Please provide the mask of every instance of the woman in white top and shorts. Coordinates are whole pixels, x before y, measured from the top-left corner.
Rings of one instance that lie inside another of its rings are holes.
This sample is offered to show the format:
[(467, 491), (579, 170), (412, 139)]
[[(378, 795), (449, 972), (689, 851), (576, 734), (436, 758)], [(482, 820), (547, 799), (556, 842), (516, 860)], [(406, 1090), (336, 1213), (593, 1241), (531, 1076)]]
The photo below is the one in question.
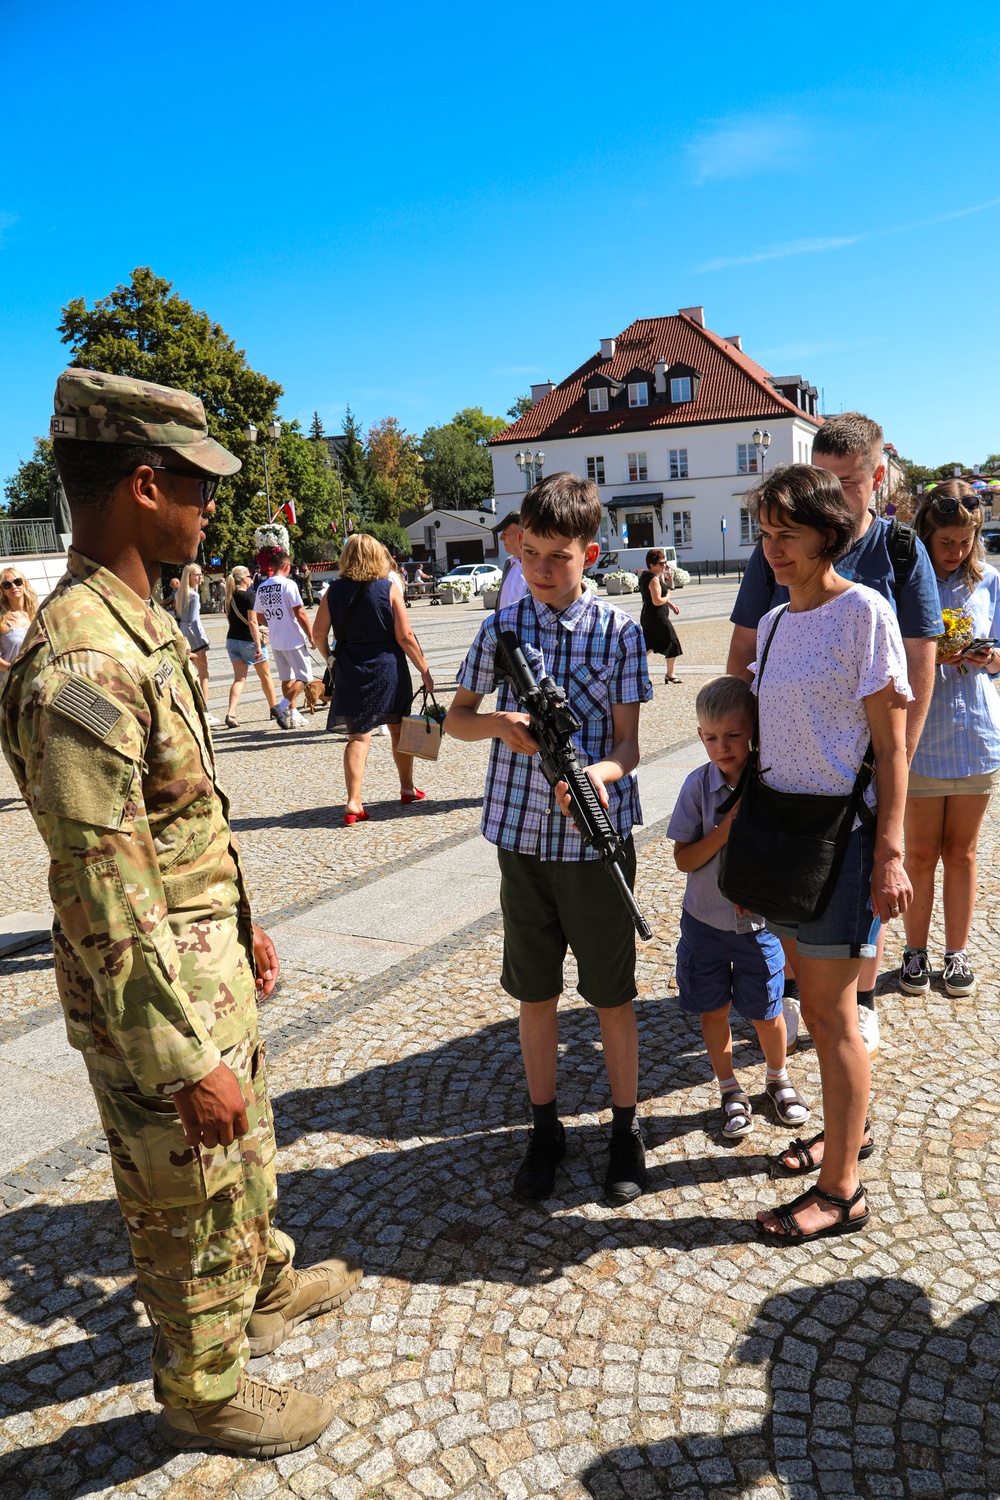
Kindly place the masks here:
[(767, 924), (781, 941), (800, 985), (802, 1014), (818, 1053), (823, 1093), (825, 1131), (808, 1143), (797, 1142), (778, 1159), (792, 1175), (819, 1169), (818, 1184), (779, 1210), (757, 1214), (763, 1240), (786, 1246), (863, 1227), (869, 1216), (857, 1163), (873, 1150), (867, 1119), (871, 1064), (858, 1027), (856, 985), (862, 959), (874, 955), (878, 924), (901, 915), (912, 896), (902, 857), (902, 829), (906, 790), (905, 718), (910, 694), (902, 639), (891, 604), (874, 591), (838, 576), (834, 564), (853, 541), (856, 523), (835, 475), (807, 464), (777, 468), (757, 489), (751, 501), (766, 560), (791, 597), (787, 610), (772, 610), (759, 622), (757, 659), (771, 640), (759, 693), (761, 775), (768, 786), (786, 792), (848, 796), (872, 739), (876, 765), (875, 782), (866, 795), (878, 818), (873, 834), (857, 823), (829, 902), (815, 921), (798, 925)]

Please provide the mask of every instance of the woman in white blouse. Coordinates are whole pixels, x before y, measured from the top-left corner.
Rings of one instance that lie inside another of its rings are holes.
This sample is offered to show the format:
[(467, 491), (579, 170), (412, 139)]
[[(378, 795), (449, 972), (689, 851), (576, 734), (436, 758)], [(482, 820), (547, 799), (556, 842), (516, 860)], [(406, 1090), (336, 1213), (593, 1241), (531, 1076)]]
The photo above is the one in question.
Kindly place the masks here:
[(869, 1215), (857, 1164), (874, 1149), (866, 1117), (870, 1083), (869, 1057), (858, 1028), (856, 986), (862, 958), (874, 956), (878, 924), (901, 915), (912, 894), (902, 861), (902, 829), (906, 790), (905, 715), (909, 692), (902, 640), (891, 604), (869, 588), (840, 577), (834, 566), (853, 541), (856, 522), (834, 474), (806, 464), (777, 468), (756, 490), (752, 503), (767, 561), (791, 602), (766, 614), (758, 626), (757, 659), (771, 640), (759, 691), (761, 773), (766, 784), (784, 792), (849, 795), (871, 738), (877, 771), (867, 799), (878, 811), (873, 834), (858, 822), (828, 905), (814, 922), (792, 926), (767, 923), (781, 941), (800, 985), (802, 1016), (816, 1047), (822, 1080), (825, 1130), (810, 1142), (796, 1142), (778, 1159), (791, 1175), (820, 1169), (817, 1184), (781, 1209), (757, 1215), (763, 1239), (786, 1246), (863, 1227)]

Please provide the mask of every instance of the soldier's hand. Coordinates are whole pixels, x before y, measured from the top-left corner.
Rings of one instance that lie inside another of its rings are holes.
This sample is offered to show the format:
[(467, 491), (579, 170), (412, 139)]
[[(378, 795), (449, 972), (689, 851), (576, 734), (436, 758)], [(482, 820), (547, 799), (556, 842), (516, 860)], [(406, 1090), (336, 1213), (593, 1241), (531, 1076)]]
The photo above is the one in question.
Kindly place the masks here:
[(280, 963), (272, 940), (264, 930), (253, 924), (253, 944), (258, 998), (267, 999), (273, 991), (280, 972)]
[(224, 1062), (197, 1083), (179, 1090), (173, 1097), (188, 1143), (193, 1146), (203, 1145), (209, 1147), (232, 1144), (233, 1140), (247, 1133), (248, 1122), (243, 1094), (236, 1076)]

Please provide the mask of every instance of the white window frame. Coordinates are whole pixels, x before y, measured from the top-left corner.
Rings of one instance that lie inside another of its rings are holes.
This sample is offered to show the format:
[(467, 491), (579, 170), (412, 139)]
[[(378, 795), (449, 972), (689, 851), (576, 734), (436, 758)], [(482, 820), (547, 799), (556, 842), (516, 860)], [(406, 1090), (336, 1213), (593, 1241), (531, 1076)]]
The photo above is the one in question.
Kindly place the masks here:
[(737, 473), (742, 475), (758, 473), (758, 455), (754, 443), (737, 444)]
[(592, 455), (586, 457), (587, 475), (588, 480), (592, 480), (600, 486), (606, 484), (605, 473), (605, 461), (603, 455)]
[(626, 454), (628, 482), (633, 483), (648, 483), (648, 452), (643, 450), (638, 450)]
[(688, 452), (687, 447), (669, 450), (669, 476), (670, 480), (689, 478), (689, 469)]
[(676, 510), (671, 512), (671, 531), (673, 543), (675, 550), (691, 549), (692, 545), (692, 513), (688, 510)]
[(604, 412), (609, 409), (608, 398), (608, 388), (603, 386), (589, 388), (589, 411), (594, 412)]
[(670, 384), (671, 402), (676, 403), (688, 402), (692, 400), (692, 383), (690, 375), (682, 377), (671, 377)]
[(740, 506), (740, 546), (755, 546), (760, 536), (760, 530), (748, 507)]
[(634, 382), (628, 384), (628, 402), (630, 407), (644, 407), (649, 405), (648, 390), (648, 382)]

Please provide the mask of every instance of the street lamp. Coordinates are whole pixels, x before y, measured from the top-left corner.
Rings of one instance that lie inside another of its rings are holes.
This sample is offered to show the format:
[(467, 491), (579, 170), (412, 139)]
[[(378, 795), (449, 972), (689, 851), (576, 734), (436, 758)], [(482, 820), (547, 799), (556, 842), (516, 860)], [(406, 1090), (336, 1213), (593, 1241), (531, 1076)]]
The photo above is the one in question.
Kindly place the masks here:
[[(264, 466), (265, 492), (269, 522), (274, 520), (271, 510), (267, 455), (267, 441), (262, 446)], [(272, 442), (276, 442), (282, 437), (282, 427), (280, 422), (276, 420), (267, 425), (266, 432), (266, 438)], [(250, 444), (256, 444), (259, 430), (252, 422), (249, 422), (243, 430), (243, 435)]]
[(767, 452), (771, 442), (771, 435), (769, 431), (756, 428), (752, 435), (752, 440), (757, 452), (759, 470), (763, 475)]
[(515, 455), (515, 460), (523, 476), (526, 491), (532, 489), (541, 479), (545, 456), (541, 449), (534, 453), (530, 450), (518, 451)]

